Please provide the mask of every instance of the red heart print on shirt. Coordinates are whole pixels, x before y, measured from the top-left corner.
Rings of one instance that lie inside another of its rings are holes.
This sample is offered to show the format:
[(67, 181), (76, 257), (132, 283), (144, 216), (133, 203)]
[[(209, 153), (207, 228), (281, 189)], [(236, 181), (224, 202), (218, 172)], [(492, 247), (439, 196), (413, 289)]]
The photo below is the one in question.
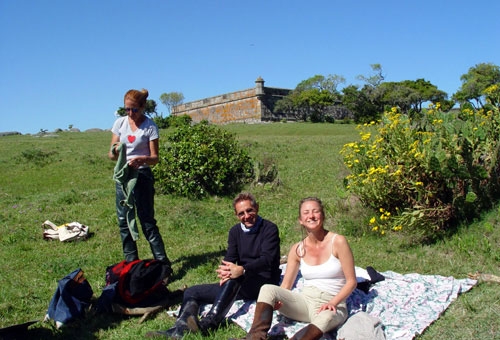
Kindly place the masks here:
[(132, 143), (135, 141), (136, 137), (132, 135), (128, 135), (127, 137), (129, 142)]

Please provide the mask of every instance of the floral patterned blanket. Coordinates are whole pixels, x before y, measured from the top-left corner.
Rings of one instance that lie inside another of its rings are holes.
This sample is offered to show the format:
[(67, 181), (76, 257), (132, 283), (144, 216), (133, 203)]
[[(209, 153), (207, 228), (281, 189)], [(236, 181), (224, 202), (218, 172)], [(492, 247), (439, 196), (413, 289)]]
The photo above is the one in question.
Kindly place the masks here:
[[(349, 314), (352, 315), (360, 311), (364, 311), (380, 319), (383, 325), (387, 340), (409, 340), (420, 334), (447, 309), (450, 304), (457, 298), (458, 294), (469, 291), (478, 281), (470, 279), (458, 279), (436, 275), (422, 275), (414, 273), (408, 274), (399, 274), (391, 271), (381, 272), (385, 279), (372, 285), (367, 294), (359, 289), (355, 290), (348, 299)], [(255, 301), (236, 301), (228, 313), (228, 318), (246, 331), (250, 329), (253, 319), (255, 307)], [(270, 335), (285, 335), (289, 338), (307, 324), (291, 321), (275, 310)], [(294, 288), (300, 290), (303, 284), (301, 276), (299, 277)], [(326, 335), (321, 339), (335, 339), (337, 335), (333, 332)], [(358, 271), (364, 271), (360, 268), (356, 268), (358, 281), (363, 279), (358, 276)]]

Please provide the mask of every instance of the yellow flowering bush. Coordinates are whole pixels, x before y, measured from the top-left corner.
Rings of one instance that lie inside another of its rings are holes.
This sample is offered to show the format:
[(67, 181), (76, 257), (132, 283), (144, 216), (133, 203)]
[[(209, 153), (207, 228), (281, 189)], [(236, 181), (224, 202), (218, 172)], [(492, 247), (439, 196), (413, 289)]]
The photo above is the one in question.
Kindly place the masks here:
[[(416, 231), (425, 237), (434, 237), (454, 225), (459, 220), (475, 218), (481, 211), (490, 208), (500, 195), (500, 168), (499, 164), (500, 142), (500, 116), (498, 107), (491, 105), (489, 110), (476, 110), (465, 107), (457, 113), (449, 112), (441, 112), (439, 104), (428, 108), (422, 117), (411, 119), (394, 108), (384, 113), (380, 121), (358, 126), (360, 140), (344, 145), (341, 151), (346, 166), (351, 170), (344, 182), (347, 188), (365, 204), (383, 213), (370, 221), (370, 227), (372, 231), (382, 234), (388, 231)], [(490, 88), (489, 92), (494, 93), (499, 88)]]

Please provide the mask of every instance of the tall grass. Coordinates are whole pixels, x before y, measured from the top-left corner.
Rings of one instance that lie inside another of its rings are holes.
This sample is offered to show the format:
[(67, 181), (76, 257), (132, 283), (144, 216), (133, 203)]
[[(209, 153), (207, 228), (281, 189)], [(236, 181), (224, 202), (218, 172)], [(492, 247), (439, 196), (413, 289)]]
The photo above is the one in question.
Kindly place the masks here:
[[(8, 136), (0, 138), (0, 302), (0, 327), (42, 319), (59, 279), (77, 268), (83, 268), (97, 298), (105, 285), (105, 267), (123, 260), (114, 207), (113, 163), (106, 156), (110, 139), (110, 132), (74, 133), (65, 132), (52, 136)], [(228, 125), (223, 128), (235, 133), (243, 146), (247, 147), (253, 158), (277, 164), (280, 185), (248, 187), (257, 197), (261, 207), (261, 215), (277, 223), (282, 237), (281, 253), (285, 255), (290, 245), (302, 237), (297, 222), (298, 203), (301, 198), (312, 195), (320, 197), (326, 203), (328, 228), (347, 235), (353, 249), (357, 265), (361, 267), (372, 266), (380, 271), (391, 270), (402, 273), (436, 274), (463, 278), (470, 272), (479, 271), (498, 275), (500, 271), (500, 221), (498, 208), (473, 224), (464, 226), (452, 237), (435, 244), (409, 247), (400, 235), (375, 236), (370, 233), (368, 218), (373, 213), (363, 208), (343, 188), (343, 178), (348, 174), (339, 151), (343, 145), (359, 138), (353, 125), (278, 123), (253, 125), (243, 124)], [(156, 195), (156, 216), (175, 272), (169, 287), (173, 290), (183, 286), (216, 281), (214, 270), (225, 250), (228, 229), (236, 222), (231, 206), (232, 197), (213, 197), (199, 202), (177, 197)], [(497, 284), (483, 283), (461, 297), (419, 338), (423, 339), (448, 338), (462, 339), (479, 338), (494, 338), (500, 331), (500, 292)], [(89, 316), (84, 320), (75, 322), (59, 332), (43, 322), (35, 324), (29, 336), (41, 339), (65, 338), (84, 339), (140, 339), (148, 330), (165, 329), (175, 321), (165, 313), (160, 313), (140, 325), (137, 318), (114, 315)], [(72, 243), (43, 240), (41, 224), (47, 219), (57, 224), (75, 221), (88, 225), (92, 234), (87, 241)], [(238, 327), (231, 325), (206, 338), (221, 339), (244, 334)], [(151, 258), (149, 246), (141, 233), (139, 252), (142, 258)], [(201, 335), (190, 335), (186, 339), (201, 339)]]

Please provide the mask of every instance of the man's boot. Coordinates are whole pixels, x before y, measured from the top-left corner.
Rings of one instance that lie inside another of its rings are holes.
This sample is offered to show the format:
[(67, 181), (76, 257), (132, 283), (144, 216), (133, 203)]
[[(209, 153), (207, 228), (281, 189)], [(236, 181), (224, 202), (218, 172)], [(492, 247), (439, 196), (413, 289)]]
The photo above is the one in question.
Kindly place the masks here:
[[(199, 322), (197, 326), (202, 333), (207, 334), (211, 330), (217, 329), (222, 321), (233, 304), (241, 287), (240, 283), (236, 280), (228, 280), (223, 286), (221, 291), (215, 300), (210, 310)], [(198, 329), (189, 329), (192, 331), (196, 331)]]
[(197, 316), (199, 311), (199, 307), (198, 302), (193, 299), (186, 302), (181, 308), (179, 315), (173, 327), (165, 331), (158, 331), (148, 332), (145, 337), (166, 337), (166, 339), (182, 339), (186, 332), (188, 332), (192, 326), (192, 325), (197, 323)]
[(323, 335), (323, 333), (319, 328), (312, 324), (309, 324), (309, 325), (303, 328), (293, 336), (290, 340), (316, 340), (320, 339)]
[[(255, 311), (254, 318), (250, 331), (247, 333), (246, 337), (240, 340), (267, 340), (267, 333), (271, 326), (273, 314), (273, 306), (263, 302), (257, 302)], [(237, 339), (231, 338), (228, 340), (235, 340)]]

